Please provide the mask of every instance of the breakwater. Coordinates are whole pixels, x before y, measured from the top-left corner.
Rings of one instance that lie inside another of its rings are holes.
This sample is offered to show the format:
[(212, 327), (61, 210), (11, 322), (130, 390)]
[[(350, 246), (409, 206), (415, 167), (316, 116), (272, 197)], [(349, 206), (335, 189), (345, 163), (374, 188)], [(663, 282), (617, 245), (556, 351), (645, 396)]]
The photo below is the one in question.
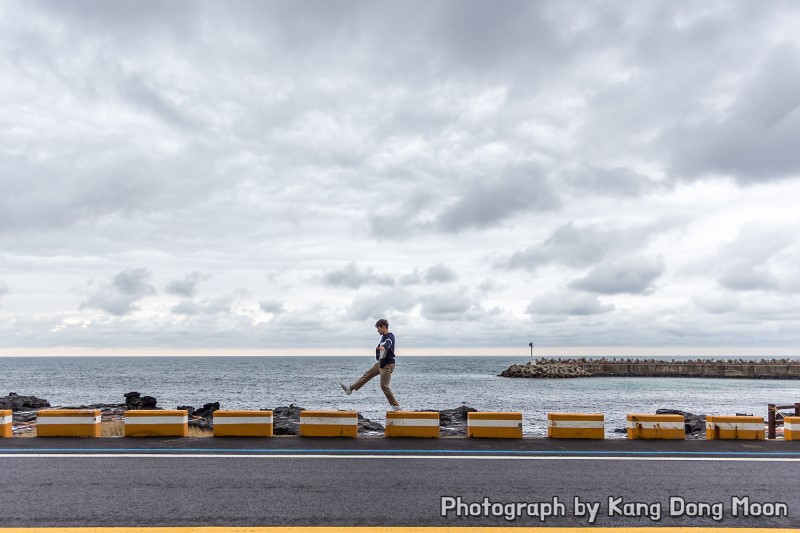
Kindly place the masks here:
[(597, 376), (634, 377), (695, 377), (718, 378), (775, 379), (800, 379), (800, 361), (785, 359), (764, 359), (760, 360), (728, 359), (722, 360), (698, 359), (685, 361), (646, 359), (588, 359), (584, 358), (570, 359), (555, 359), (541, 358), (524, 364), (513, 364), (501, 373), (499, 377), (548, 378), (573, 378)]

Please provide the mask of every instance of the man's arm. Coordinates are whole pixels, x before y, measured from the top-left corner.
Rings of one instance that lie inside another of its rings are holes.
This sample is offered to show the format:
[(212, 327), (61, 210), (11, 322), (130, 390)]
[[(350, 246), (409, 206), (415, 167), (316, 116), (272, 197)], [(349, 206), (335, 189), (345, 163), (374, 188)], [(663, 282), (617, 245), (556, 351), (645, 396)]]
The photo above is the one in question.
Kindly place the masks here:
[(385, 339), (379, 344), (378, 348), (380, 351), (380, 355), (379, 359), (383, 359), (384, 358), (386, 354), (388, 349), (392, 347), (392, 343), (391, 339), (387, 337), (388, 338)]

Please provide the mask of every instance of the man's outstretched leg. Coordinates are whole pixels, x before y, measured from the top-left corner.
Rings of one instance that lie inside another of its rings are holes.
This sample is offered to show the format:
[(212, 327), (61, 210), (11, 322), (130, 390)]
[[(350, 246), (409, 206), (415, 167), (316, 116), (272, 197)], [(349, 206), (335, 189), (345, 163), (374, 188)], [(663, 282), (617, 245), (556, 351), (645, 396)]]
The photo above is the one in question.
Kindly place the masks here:
[(340, 383), (345, 393), (349, 395), (354, 391), (358, 390), (370, 380), (376, 376), (380, 373), (379, 363), (376, 363), (366, 371), (356, 382), (349, 386), (344, 384), (345, 383)]

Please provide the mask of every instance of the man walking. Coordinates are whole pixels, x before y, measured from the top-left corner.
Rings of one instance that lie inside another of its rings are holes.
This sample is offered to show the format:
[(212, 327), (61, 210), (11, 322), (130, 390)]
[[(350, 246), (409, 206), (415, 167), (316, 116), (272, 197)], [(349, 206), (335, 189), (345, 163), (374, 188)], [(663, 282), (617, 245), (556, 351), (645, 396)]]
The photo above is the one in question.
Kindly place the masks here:
[(385, 319), (380, 319), (375, 324), (378, 334), (382, 336), (375, 351), (377, 362), (364, 373), (356, 382), (351, 385), (340, 384), (345, 393), (349, 395), (354, 391), (358, 390), (365, 384), (374, 377), (380, 375), (380, 380), (381, 388), (394, 412), (401, 409), (390, 388), (390, 384), (391, 376), (395, 367), (395, 335), (389, 331), (389, 322)]

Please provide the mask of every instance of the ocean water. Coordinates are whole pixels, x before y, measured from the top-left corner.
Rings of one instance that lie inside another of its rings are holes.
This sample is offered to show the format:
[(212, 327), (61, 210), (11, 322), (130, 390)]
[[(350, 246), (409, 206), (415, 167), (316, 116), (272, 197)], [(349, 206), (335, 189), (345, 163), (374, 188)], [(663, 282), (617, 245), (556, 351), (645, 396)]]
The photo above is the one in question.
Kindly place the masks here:
[[(10, 357), (0, 358), (0, 396), (13, 392), (45, 398), (54, 406), (124, 402), (124, 394), (133, 390), (157, 398), (159, 407), (172, 408), (182, 405), (201, 407), (204, 403), (219, 402), (224, 409), (261, 409), (293, 404), (309, 409), (355, 409), (368, 418), (384, 423), (387, 404), (376, 378), (350, 396), (345, 396), (338, 382), (352, 383), (374, 362), (369, 356), (355, 357)], [(764, 380), (681, 378), (628, 378), (600, 377), (569, 379), (525, 379), (501, 378), (496, 375), (513, 363), (526, 363), (527, 357), (399, 357), (391, 387), (404, 409), (448, 409), (465, 405), (484, 411), (523, 411), (525, 436), (546, 437), (547, 412), (580, 412), (605, 413), (607, 438), (625, 438), (612, 430), (626, 427), (626, 415), (633, 412), (650, 413), (662, 407), (700, 414), (754, 414), (766, 417), (768, 403), (789, 404), (800, 402), (800, 380)]]

